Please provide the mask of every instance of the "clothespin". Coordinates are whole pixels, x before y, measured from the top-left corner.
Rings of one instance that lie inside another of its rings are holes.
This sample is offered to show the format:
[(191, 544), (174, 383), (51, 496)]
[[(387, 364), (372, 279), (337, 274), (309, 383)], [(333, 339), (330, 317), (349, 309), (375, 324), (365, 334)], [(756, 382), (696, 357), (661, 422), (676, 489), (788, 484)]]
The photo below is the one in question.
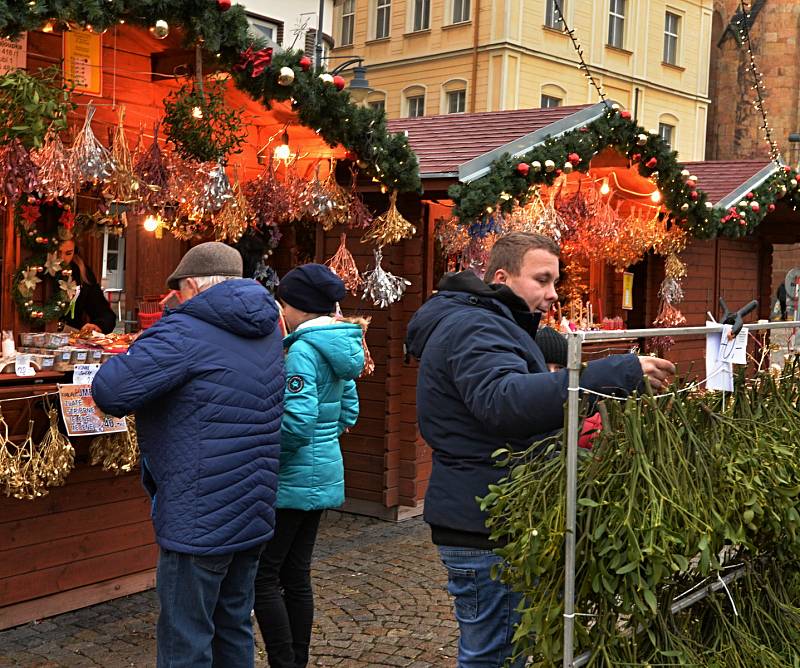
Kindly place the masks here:
[(733, 325), (729, 337), (731, 339), (735, 338), (739, 333), (743, 326), (743, 318), (758, 307), (758, 301), (754, 300), (744, 306), (737, 311), (733, 312), (730, 311), (724, 299), (720, 296), (719, 303), (723, 313), (720, 323), (723, 324)]

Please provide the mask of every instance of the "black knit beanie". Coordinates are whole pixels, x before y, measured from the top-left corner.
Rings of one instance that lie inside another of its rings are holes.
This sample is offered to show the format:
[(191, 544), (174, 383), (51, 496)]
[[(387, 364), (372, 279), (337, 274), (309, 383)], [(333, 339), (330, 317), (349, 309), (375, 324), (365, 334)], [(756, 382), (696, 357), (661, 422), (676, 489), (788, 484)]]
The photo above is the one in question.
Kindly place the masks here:
[(563, 367), (567, 367), (567, 356), (568, 346), (566, 338), (551, 327), (542, 327), (536, 332), (535, 341), (542, 352), (546, 363), (559, 365)]
[(319, 314), (329, 314), (335, 312), (336, 304), (344, 299), (346, 291), (343, 281), (325, 265), (310, 263), (295, 268), (288, 272), (280, 281), (277, 292), (279, 298), (288, 304), (306, 313)]

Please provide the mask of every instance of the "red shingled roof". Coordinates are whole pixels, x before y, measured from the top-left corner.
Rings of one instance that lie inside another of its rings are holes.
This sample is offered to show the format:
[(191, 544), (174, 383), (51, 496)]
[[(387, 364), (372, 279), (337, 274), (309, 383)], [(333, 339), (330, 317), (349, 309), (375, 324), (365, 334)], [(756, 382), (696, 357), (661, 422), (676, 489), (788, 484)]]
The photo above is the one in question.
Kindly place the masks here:
[(698, 178), (697, 187), (708, 195), (709, 201), (715, 204), (741, 186), (770, 164), (770, 160), (764, 159), (762, 160), (719, 161), (689, 162), (684, 164), (685, 168)]
[(421, 174), (457, 172), (459, 165), (593, 105), (579, 105), (548, 108), (541, 108), (506, 111), (443, 115), (412, 118), (394, 119), (387, 124), (392, 132), (407, 131), (410, 145), (419, 159)]

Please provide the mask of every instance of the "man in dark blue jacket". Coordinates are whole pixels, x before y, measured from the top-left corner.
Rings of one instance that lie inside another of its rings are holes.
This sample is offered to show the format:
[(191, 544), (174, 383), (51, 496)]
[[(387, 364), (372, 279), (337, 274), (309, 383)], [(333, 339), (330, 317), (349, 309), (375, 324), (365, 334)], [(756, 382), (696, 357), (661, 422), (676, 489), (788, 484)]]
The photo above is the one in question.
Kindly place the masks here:
[[(567, 370), (550, 374), (534, 338), (540, 318), (557, 299), (555, 284), (559, 277), (559, 247), (546, 236), (514, 232), (498, 240), (492, 250), (483, 282), (471, 271), (446, 276), (439, 285), (439, 292), (418, 310), (408, 326), (407, 350), (420, 360), (417, 388), (417, 415), (421, 434), (433, 451), (433, 467), (426, 496), (424, 515), (448, 572), (448, 589), (455, 599), (455, 611), (460, 630), (458, 668), (499, 668), (512, 652), (514, 627), (520, 617), (514, 609), (521, 598), (489, 575), (493, 565), (501, 563), (485, 525), (486, 518), (475, 499), (487, 495), (488, 487), (507, 473), (493, 464), (492, 452), (506, 445), (522, 450), (564, 424), (563, 406), (567, 398)], [(606, 393), (624, 394), (638, 388), (645, 374), (656, 389), (663, 386), (675, 369), (669, 361), (631, 355), (616, 355), (589, 364), (581, 376), (582, 387)]]
[(251, 613), (254, 595), (254, 579), (260, 553), (273, 534), (284, 382), (282, 342), (275, 301), (256, 281), (242, 279), (242, 261), (237, 251), (219, 242), (201, 244), (188, 252), (168, 280), (169, 287), (180, 290), (181, 306), (168, 312), (138, 338), (127, 353), (104, 363), (93, 382), (92, 393), (99, 407), (113, 416), (135, 413), (142, 464), (143, 482), (152, 499), (152, 518), (160, 552), (157, 575), (157, 587), (161, 608), (157, 631), (158, 666), (166, 668), (215, 666), (221, 668), (253, 666), (254, 658)]

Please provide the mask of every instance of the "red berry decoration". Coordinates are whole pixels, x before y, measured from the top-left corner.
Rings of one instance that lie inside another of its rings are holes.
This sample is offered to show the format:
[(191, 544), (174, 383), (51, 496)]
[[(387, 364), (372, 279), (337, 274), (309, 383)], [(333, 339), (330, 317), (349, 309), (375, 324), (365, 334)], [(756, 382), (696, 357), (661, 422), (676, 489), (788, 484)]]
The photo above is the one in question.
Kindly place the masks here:
[(654, 157), (652, 157), (645, 163), (648, 168), (652, 169), (656, 167), (658, 163), (657, 159)]
[(770, 213), (774, 212), (776, 208), (775, 204), (769, 204), (767, 209), (769, 213)]
[(630, 111), (624, 110), (620, 112), (621, 119), (622, 118), (627, 120), (631, 120), (631, 115)]
[(576, 166), (581, 162), (581, 158), (578, 154), (573, 152), (569, 154), (568, 159), (570, 163), (574, 166)]
[(527, 176), (529, 172), (530, 168), (530, 166), (526, 163), (519, 163), (516, 167), (517, 172), (521, 175), (523, 176)]
[(231, 0), (217, 0), (217, 4), (219, 11), (224, 12), (230, 9), (232, 4)]
[(344, 89), (346, 85), (346, 81), (341, 75), (337, 75), (333, 77), (333, 83), (339, 92)]
[(312, 62), (311, 58), (307, 56), (302, 56), (299, 61), (299, 63), (303, 71), (307, 71), (311, 68)]

